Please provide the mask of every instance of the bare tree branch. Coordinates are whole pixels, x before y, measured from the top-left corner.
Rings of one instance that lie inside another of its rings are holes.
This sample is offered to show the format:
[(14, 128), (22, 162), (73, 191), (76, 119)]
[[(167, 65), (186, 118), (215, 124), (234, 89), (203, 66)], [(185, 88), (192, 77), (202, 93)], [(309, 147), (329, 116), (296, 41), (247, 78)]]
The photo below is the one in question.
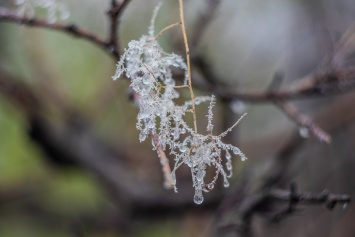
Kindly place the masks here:
[(276, 100), (284, 101), (287, 100), (295, 100), (328, 96), (350, 92), (355, 89), (355, 69), (350, 67), (346, 68), (340, 69), (334, 69), (330, 71), (324, 71), (312, 74), (304, 78), (298, 80), (296, 84), (287, 88), (276, 91), (267, 91), (269, 90), (246, 92), (236, 92), (236, 90), (229, 87), (219, 86), (220, 85), (215, 86), (207, 84), (204, 79), (196, 72), (193, 74), (196, 79), (193, 85), (202, 90), (212, 92), (215, 96), (225, 100), (238, 100), (256, 103), (265, 103), (272, 102)]
[(302, 128), (308, 129), (316, 138), (323, 142), (329, 143), (331, 142), (331, 138), (329, 134), (327, 133), (308, 117), (305, 115), (300, 113), (295, 106), (277, 101), (276, 103), (280, 109), (294, 121)]
[(128, 4), (129, 4), (130, 0), (124, 0), (120, 3), (117, 3), (117, 0), (112, 0), (111, 3), (111, 9), (107, 12), (109, 17), (110, 25), (109, 35), (108, 38), (107, 42), (110, 52), (117, 58), (119, 58), (119, 47), (117, 35), (118, 35), (118, 24), (119, 18), (122, 13)]
[[(290, 190), (273, 189), (268, 192), (254, 195), (248, 197), (248, 200), (245, 200), (238, 211), (240, 220), (236, 223), (220, 226), (221, 231), (231, 231), (239, 233), (240, 236), (251, 236), (251, 224), (253, 216), (260, 214), (267, 217), (272, 221), (278, 221), (298, 211), (298, 206), (313, 205), (325, 205), (330, 211), (337, 205), (348, 205), (351, 201), (350, 196), (343, 194), (333, 194), (326, 190), (318, 194), (305, 193), (297, 194), (295, 186), (291, 186)], [(287, 202), (287, 207), (276, 211), (270, 206), (275, 202)]]
[(220, 4), (221, 0), (206, 0), (206, 8), (207, 8), (204, 12), (200, 14), (196, 26), (190, 41), (191, 47), (192, 49), (196, 47), (200, 41), (205, 31), (208, 26), (214, 19), (216, 15), (216, 12)]
[(35, 18), (21, 17), (17, 15), (13, 12), (4, 8), (0, 8), (0, 21), (7, 22), (5, 21), (15, 23), (21, 25), (26, 25), (32, 27), (36, 27), (45, 28), (49, 29), (63, 32), (73, 36), (87, 40), (100, 48), (104, 49), (107, 53), (112, 55), (116, 58), (118, 58), (118, 55), (115, 55), (111, 48), (111, 44), (99, 36), (89, 31), (83, 29), (73, 24), (54, 23), (50, 23), (46, 20)]

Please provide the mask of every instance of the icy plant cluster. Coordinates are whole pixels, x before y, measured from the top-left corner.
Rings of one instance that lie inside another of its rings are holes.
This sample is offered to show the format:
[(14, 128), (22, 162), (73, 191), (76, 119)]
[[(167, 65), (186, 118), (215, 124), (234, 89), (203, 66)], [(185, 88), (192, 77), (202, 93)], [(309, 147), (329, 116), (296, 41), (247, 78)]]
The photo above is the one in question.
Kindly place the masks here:
[(17, 5), (17, 14), (20, 16), (33, 17), (35, 13), (35, 8), (41, 8), (46, 10), (47, 12), (47, 18), (48, 22), (53, 23), (57, 21), (57, 19), (64, 20), (68, 19), (70, 15), (70, 14), (69, 10), (66, 4), (65, 4), (59, 0), (14, 0), (16, 5)]
[[(181, 165), (186, 164), (191, 170), (192, 179), (195, 190), (194, 202), (200, 205), (203, 201), (203, 192), (209, 192), (214, 186), (219, 175), (223, 177), (224, 187), (228, 187), (229, 183), (227, 179), (232, 176), (232, 164), (231, 162), (232, 154), (241, 156), (242, 161), (246, 159), (245, 155), (236, 147), (232, 145), (223, 143), (221, 139), (234, 127), (219, 135), (212, 135), (213, 125), (212, 123), (213, 117), (212, 109), (215, 104), (214, 96), (210, 97), (196, 97), (192, 100), (187, 101), (181, 105), (176, 104), (176, 100), (180, 95), (177, 89), (190, 88), (187, 84), (187, 67), (182, 57), (173, 53), (165, 53), (154, 37), (154, 30), (153, 26), (156, 13), (155, 11), (148, 35), (144, 35), (138, 40), (133, 40), (129, 42), (128, 47), (117, 64), (117, 70), (113, 78), (114, 80), (120, 77), (123, 73), (132, 81), (130, 85), (134, 91), (139, 97), (139, 112), (136, 127), (140, 132), (139, 139), (142, 143), (149, 135), (154, 135), (158, 137), (159, 145), (174, 158), (175, 164), (171, 174), (171, 178), (176, 192), (176, 177), (175, 172)], [(204, 102), (209, 102), (207, 134), (205, 135), (199, 133), (185, 122), (184, 118), (188, 113), (192, 113), (192, 104), (198, 105)], [(183, 85), (177, 86), (171, 70), (173, 67), (179, 68), (185, 72), (185, 81)], [(210, 182), (206, 182), (206, 169), (211, 166), (215, 167), (216, 173)], [(153, 149), (157, 149), (153, 141)]]

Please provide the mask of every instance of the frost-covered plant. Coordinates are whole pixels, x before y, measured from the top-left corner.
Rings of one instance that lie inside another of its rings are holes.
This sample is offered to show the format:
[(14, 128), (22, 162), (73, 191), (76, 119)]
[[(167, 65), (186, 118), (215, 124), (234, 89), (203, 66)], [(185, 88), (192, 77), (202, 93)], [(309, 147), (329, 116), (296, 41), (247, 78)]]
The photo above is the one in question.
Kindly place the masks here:
[(33, 17), (35, 13), (35, 7), (39, 8), (46, 9), (47, 13), (47, 18), (48, 22), (53, 23), (57, 21), (57, 19), (64, 20), (65, 20), (69, 17), (70, 13), (68, 8), (67, 5), (59, 0), (14, 0), (16, 5), (17, 5), (17, 14), (20, 16)]
[[(136, 128), (140, 131), (139, 140), (144, 141), (148, 136), (152, 136), (153, 149), (158, 149), (158, 145), (163, 151), (168, 151), (175, 161), (174, 167), (170, 175), (173, 187), (177, 192), (175, 172), (182, 164), (186, 164), (191, 170), (192, 179), (195, 190), (194, 202), (198, 204), (203, 202), (203, 193), (212, 190), (219, 175), (223, 177), (225, 187), (229, 186), (228, 178), (232, 176), (232, 154), (239, 155), (243, 161), (247, 157), (235, 146), (223, 143), (222, 139), (239, 121), (226, 131), (218, 135), (213, 135), (213, 114), (212, 110), (215, 104), (214, 96), (209, 97), (205, 96), (195, 97), (192, 90), (189, 68), (189, 59), (187, 54), (187, 65), (181, 56), (165, 52), (160, 46), (154, 33), (154, 23), (160, 4), (154, 12), (147, 35), (143, 35), (140, 39), (131, 41), (117, 64), (117, 69), (113, 79), (117, 79), (124, 73), (131, 81), (130, 85), (139, 98), (138, 102), (139, 110)], [(210, 102), (207, 116), (208, 120), (207, 131), (205, 135), (198, 133), (196, 123), (195, 106), (204, 102)], [(190, 88), (191, 99), (179, 106), (175, 100), (181, 96), (177, 90), (181, 88)], [(183, 84), (178, 87), (171, 71), (172, 67), (179, 68), (185, 72), (185, 79)], [(211, 182), (206, 182), (206, 169), (211, 166), (215, 167), (216, 173)], [(188, 113), (193, 113), (194, 123), (193, 129), (184, 119)], [(181, 24), (185, 33), (183, 17), (180, 11), (180, 22), (173, 25)], [(222, 162), (225, 158), (225, 169)]]

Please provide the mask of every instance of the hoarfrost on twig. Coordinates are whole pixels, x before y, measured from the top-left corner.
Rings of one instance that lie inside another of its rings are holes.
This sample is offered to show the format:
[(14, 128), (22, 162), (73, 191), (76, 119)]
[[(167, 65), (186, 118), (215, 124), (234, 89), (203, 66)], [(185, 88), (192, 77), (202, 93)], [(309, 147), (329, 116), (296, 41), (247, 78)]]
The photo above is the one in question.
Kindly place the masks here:
[[(130, 87), (139, 95), (139, 110), (136, 127), (140, 132), (139, 139), (141, 143), (151, 134), (156, 135), (160, 146), (164, 151), (169, 151), (169, 154), (174, 158), (175, 164), (171, 174), (172, 183), (176, 192), (176, 170), (183, 164), (187, 165), (191, 171), (193, 186), (195, 189), (194, 202), (200, 205), (203, 201), (203, 193), (212, 190), (219, 175), (223, 176), (223, 181), (224, 187), (228, 187), (229, 183), (227, 179), (232, 175), (232, 164), (231, 162), (232, 154), (240, 156), (242, 160), (246, 159), (245, 155), (236, 147), (230, 144), (225, 144), (221, 139), (236, 126), (239, 120), (233, 126), (223, 133), (217, 136), (212, 134), (213, 126), (212, 122), (213, 118), (213, 112), (212, 110), (215, 105), (215, 99), (213, 95), (210, 97), (203, 96), (199, 97), (195, 97), (191, 100), (187, 101), (182, 105), (179, 105), (174, 101), (181, 96), (177, 89), (185, 86), (178, 86), (171, 70), (172, 67), (179, 68), (185, 72), (185, 80), (186, 82), (187, 66), (182, 57), (173, 53), (167, 53), (162, 49), (154, 36), (154, 20), (157, 14), (160, 4), (154, 12), (152, 20), (148, 31), (148, 35), (143, 35), (140, 39), (129, 42), (128, 47), (124, 52), (117, 64), (116, 74), (112, 77), (114, 80), (125, 74), (131, 81)], [(208, 134), (204, 135), (198, 133), (184, 121), (185, 116), (193, 111), (193, 106), (198, 105), (205, 102), (210, 102), (207, 115), (208, 121), (207, 130)], [(215, 168), (215, 176), (211, 182), (206, 182), (206, 169), (211, 166)], [(222, 163), (225, 158), (226, 162), (226, 167), (227, 173)], [(157, 148), (153, 143), (153, 149)]]

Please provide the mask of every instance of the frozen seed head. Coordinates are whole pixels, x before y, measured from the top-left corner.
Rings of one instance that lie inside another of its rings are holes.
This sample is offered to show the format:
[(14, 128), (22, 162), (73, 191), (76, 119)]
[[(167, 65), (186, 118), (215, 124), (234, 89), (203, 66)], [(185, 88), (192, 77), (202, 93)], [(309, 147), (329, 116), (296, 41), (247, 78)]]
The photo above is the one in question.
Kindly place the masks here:
[[(213, 134), (213, 108), (215, 105), (215, 96), (203, 96), (195, 97), (191, 100), (187, 100), (184, 104), (179, 105), (174, 101), (181, 96), (176, 87), (177, 83), (173, 77), (172, 68), (178, 68), (184, 72), (186, 82), (187, 68), (183, 58), (179, 55), (165, 52), (161, 47), (154, 37), (154, 20), (157, 14), (158, 10), (155, 9), (149, 30), (147, 35), (143, 35), (140, 39), (131, 41), (118, 62), (116, 72), (112, 78), (115, 80), (123, 74), (130, 79), (130, 86), (139, 96), (139, 110), (136, 127), (140, 132), (139, 139), (142, 143), (150, 134), (155, 134), (158, 138), (159, 144), (163, 150), (168, 152), (174, 160), (175, 164), (170, 176), (174, 188), (177, 193), (177, 186), (176, 171), (181, 165), (185, 164), (191, 171), (193, 186), (195, 189), (194, 202), (199, 205), (204, 201), (203, 191), (209, 191), (213, 189), (218, 176), (222, 176), (224, 186), (229, 188), (229, 183), (227, 179), (231, 176), (232, 165), (231, 161), (232, 155), (240, 156), (242, 160), (246, 159), (243, 153), (236, 147), (230, 144), (225, 144), (222, 139), (237, 123), (223, 133), (217, 136)], [(193, 110), (193, 104), (198, 105), (209, 101), (208, 111), (206, 116), (208, 121), (206, 130), (208, 134), (202, 134), (198, 133), (184, 120), (186, 115)], [(206, 169), (213, 166), (217, 174), (213, 182), (206, 182)], [(226, 172), (223, 163), (226, 160), (226, 169), (229, 173)], [(157, 149), (153, 141), (153, 149)]]

